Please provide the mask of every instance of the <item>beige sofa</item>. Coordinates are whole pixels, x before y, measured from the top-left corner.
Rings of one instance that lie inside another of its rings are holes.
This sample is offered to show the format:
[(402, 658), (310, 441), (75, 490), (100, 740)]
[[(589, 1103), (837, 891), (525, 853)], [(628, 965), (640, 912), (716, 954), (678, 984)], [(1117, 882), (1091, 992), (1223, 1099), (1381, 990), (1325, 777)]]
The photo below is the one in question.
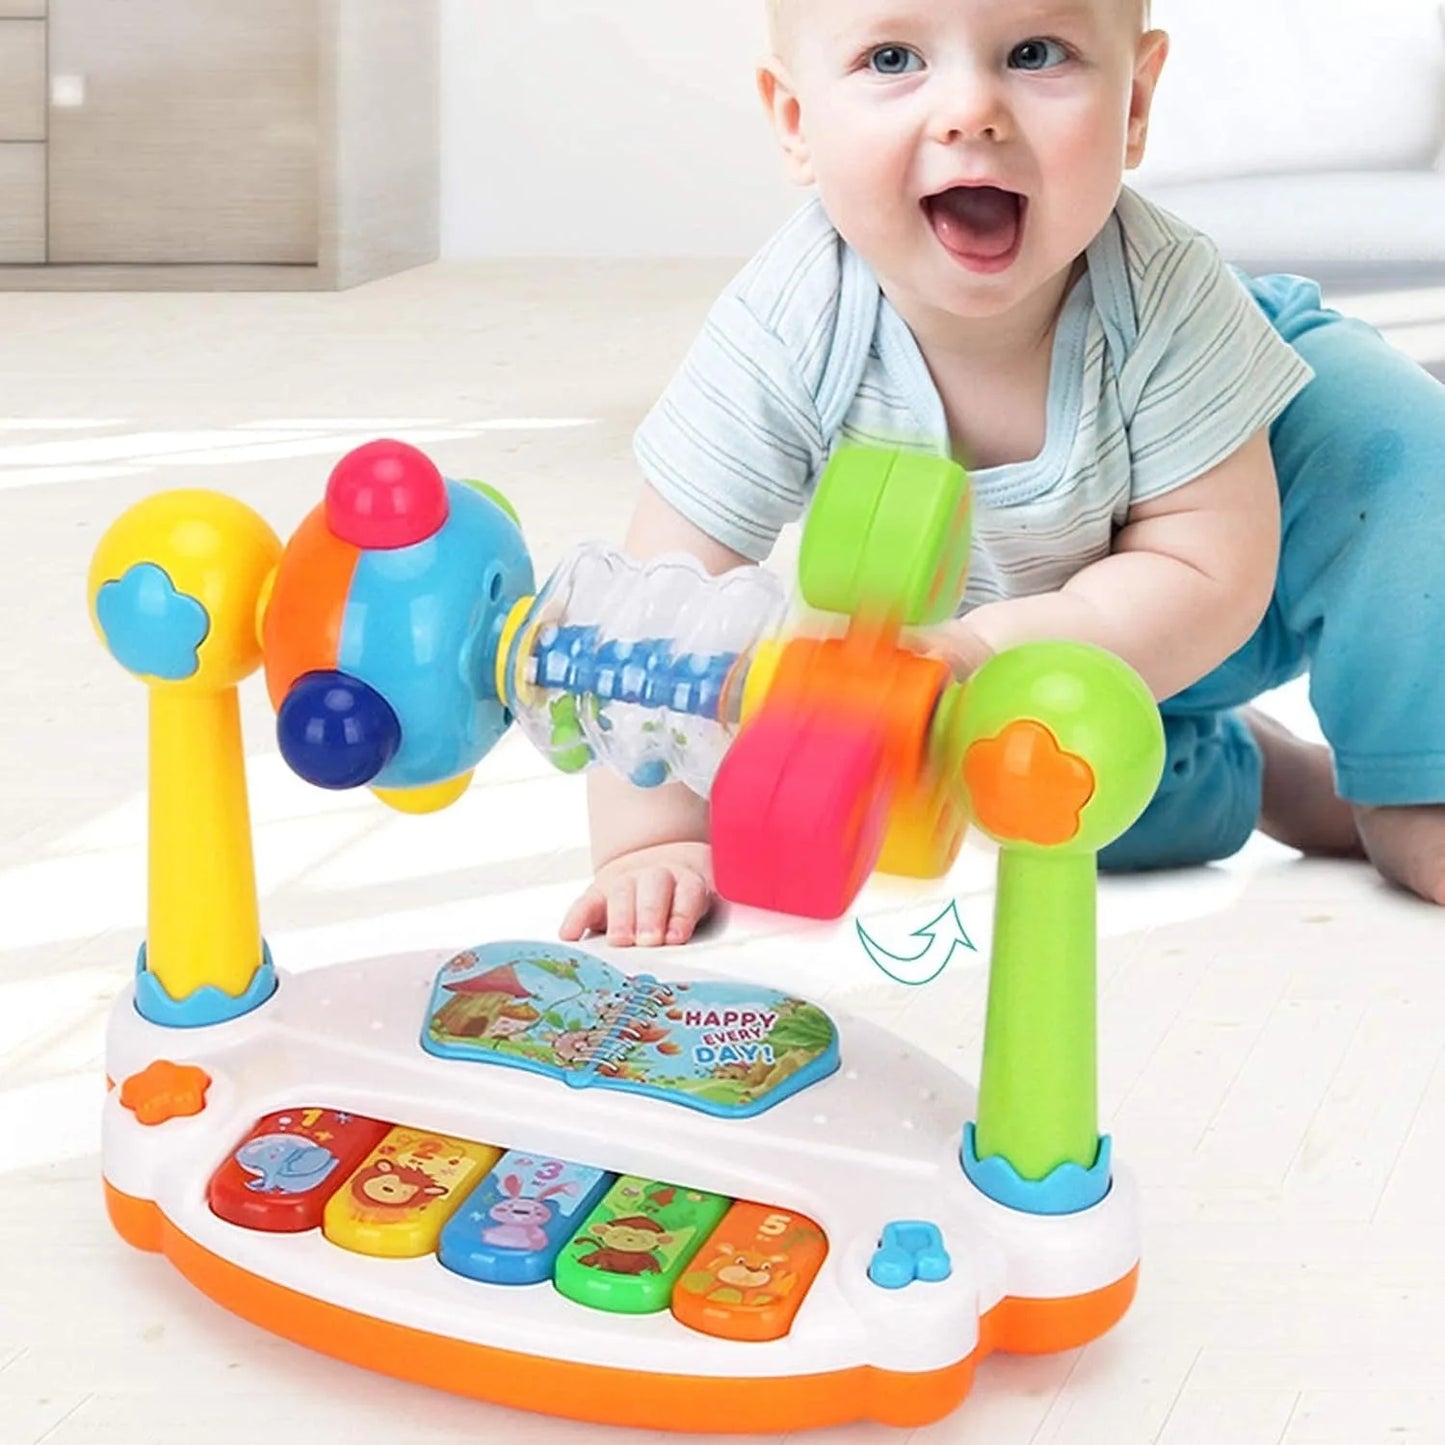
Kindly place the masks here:
[(1252, 270), (1293, 270), (1342, 279), (1445, 271), (1445, 12), (1439, 0), (1154, 0), (1155, 19), (1172, 37), (1171, 57), (1158, 95), (1148, 157), (1133, 181), (1139, 190), (1213, 237), (1228, 258)]

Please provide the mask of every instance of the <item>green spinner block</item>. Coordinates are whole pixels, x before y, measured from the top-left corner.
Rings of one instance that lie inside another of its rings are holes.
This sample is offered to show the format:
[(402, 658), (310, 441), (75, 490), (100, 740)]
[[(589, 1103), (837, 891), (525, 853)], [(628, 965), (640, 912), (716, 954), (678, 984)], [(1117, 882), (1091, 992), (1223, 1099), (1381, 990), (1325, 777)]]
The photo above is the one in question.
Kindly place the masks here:
[(829, 462), (809, 510), (800, 552), (799, 583), (804, 600), (814, 609), (895, 621), (908, 626), (931, 626), (954, 616), (963, 596), (971, 545), (971, 515), (967, 474), (961, 466), (945, 458), (906, 451), (852, 446), (840, 449)]

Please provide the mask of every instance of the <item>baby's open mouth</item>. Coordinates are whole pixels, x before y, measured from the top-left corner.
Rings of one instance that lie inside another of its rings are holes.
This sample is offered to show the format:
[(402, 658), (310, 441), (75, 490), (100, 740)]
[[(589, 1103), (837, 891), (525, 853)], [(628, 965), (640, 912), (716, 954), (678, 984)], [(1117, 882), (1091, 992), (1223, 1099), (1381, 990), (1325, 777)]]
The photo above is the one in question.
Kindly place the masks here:
[(923, 208), (940, 243), (956, 258), (975, 269), (1001, 269), (1013, 258), (1022, 237), (1027, 201), (1023, 195), (990, 185), (954, 187), (923, 199)]

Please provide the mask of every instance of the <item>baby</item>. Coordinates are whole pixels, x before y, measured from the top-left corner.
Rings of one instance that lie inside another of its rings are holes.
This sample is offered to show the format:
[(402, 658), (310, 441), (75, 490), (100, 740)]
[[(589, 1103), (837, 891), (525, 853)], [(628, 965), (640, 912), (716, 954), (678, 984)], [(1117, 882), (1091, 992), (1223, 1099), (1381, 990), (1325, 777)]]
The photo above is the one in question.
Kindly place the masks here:
[[(1445, 904), (1445, 576), (1440, 576), (1440, 502), (1429, 490), (1445, 481), (1445, 390), (1366, 327), (1322, 308), (1318, 288), (1296, 277), (1239, 278), (1205, 239), (1122, 185), (1144, 154), (1151, 104), (1169, 44), (1135, 0), (770, 0), (774, 53), (759, 73), (759, 89), (792, 177), (817, 195), (753, 260), (718, 300), (690, 357), (639, 431), (636, 448), (646, 481), (626, 542), (639, 559), (683, 549), (716, 572), (765, 559), (783, 525), (798, 519), (831, 452), (849, 441), (953, 454), (971, 471), (977, 538), (962, 616), (927, 640), (964, 676), (995, 651), (1027, 640), (1069, 638), (1101, 644), (1133, 665), (1162, 702), (1168, 745), (1165, 779), (1143, 819), (1100, 859), (1106, 868), (1162, 867), (1222, 859), (1258, 828), (1304, 852), (1368, 856), (1389, 880)], [(611, 944), (685, 942), (711, 902), (707, 804), (677, 784), (647, 794), (598, 769), (590, 781), (596, 880), (565, 916), (563, 938), (604, 931)], [(1307, 745), (1244, 705), (1305, 670), (1329, 749)]]

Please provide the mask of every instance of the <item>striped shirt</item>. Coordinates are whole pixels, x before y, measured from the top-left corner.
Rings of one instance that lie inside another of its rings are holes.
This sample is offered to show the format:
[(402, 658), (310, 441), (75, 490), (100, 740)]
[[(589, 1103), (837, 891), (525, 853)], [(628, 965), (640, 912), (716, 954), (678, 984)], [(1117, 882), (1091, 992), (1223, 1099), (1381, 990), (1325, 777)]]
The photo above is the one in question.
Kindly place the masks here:
[[(1065, 301), (1054, 338), (1044, 447), (1033, 460), (981, 469), (972, 475), (975, 539), (965, 606), (1059, 589), (1078, 570), (1106, 556), (1132, 505), (1161, 496), (1203, 475), (1275, 419), (1312, 376), (1308, 366), (1276, 333), (1245, 287), (1205, 238), (1126, 188), (1111, 218), (1086, 253), (1087, 268)], [(783, 527), (800, 518), (831, 453), (848, 442), (902, 447), (949, 455), (946, 411), (916, 341), (865, 262), (842, 239), (814, 200), (782, 229), (723, 292), (682, 367), (636, 433), (636, 453), (645, 477), (678, 511), (722, 544), (755, 561), (766, 558)]]

